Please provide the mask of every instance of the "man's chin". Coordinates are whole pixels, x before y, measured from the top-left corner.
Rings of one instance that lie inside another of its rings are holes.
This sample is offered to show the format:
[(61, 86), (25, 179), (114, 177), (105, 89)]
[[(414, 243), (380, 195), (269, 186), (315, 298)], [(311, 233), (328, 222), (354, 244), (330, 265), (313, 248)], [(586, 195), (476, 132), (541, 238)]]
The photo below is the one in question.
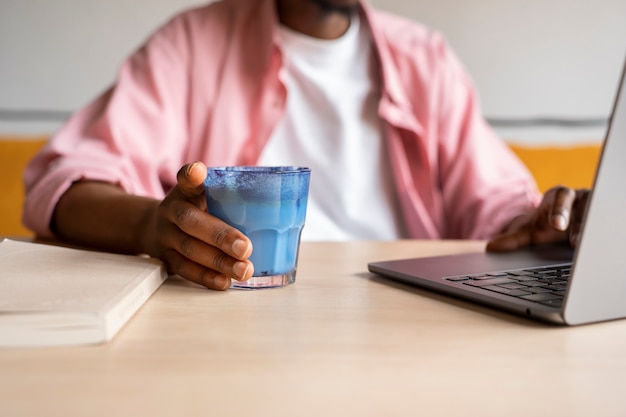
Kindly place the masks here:
[(358, 8), (359, 0), (308, 0), (310, 1), (319, 7), (321, 11), (328, 13), (337, 13), (349, 16), (353, 14)]

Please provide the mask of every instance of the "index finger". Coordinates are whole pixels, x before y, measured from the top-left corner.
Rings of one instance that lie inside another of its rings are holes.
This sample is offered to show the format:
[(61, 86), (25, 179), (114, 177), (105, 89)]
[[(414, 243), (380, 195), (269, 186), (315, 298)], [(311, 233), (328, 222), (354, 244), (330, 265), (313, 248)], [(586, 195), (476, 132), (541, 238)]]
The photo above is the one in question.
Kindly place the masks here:
[(552, 199), (550, 200), (552, 204), (548, 211), (548, 222), (551, 227), (559, 231), (565, 231), (569, 227), (571, 219), (572, 210), (576, 197), (576, 193), (574, 189), (568, 187), (560, 186), (551, 190), (554, 194)]
[(172, 202), (170, 214), (172, 221), (187, 235), (192, 236), (198, 241), (189, 240), (185, 239), (186, 245), (195, 252), (201, 252), (202, 243), (218, 248), (226, 254), (240, 260), (248, 259), (252, 251), (252, 244), (247, 236), (238, 229), (218, 218), (201, 209), (189, 201), (181, 200)]

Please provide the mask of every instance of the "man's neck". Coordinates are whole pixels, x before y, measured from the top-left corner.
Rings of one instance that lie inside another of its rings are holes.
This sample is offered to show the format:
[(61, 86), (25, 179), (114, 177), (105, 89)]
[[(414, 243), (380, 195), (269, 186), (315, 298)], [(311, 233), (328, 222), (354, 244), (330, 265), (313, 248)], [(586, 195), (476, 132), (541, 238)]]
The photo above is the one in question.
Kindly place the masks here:
[(335, 7), (323, 0), (277, 0), (277, 10), (280, 22), (291, 29), (309, 36), (324, 39), (335, 39), (340, 37), (346, 32), (350, 25), (351, 15), (356, 11), (356, 7), (347, 7), (343, 8)]

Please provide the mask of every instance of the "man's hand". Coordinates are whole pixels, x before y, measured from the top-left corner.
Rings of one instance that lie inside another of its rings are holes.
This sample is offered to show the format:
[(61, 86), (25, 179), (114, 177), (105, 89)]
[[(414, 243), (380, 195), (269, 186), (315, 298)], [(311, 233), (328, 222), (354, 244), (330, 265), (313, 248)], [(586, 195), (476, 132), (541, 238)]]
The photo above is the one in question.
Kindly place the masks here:
[(223, 290), (229, 288), (232, 279), (245, 281), (253, 275), (253, 266), (248, 259), (252, 251), (252, 243), (243, 233), (207, 213), (203, 184), (207, 171), (206, 166), (200, 162), (181, 167), (177, 175), (178, 183), (162, 201), (147, 197), (128, 194), (117, 185), (111, 183), (85, 180), (74, 183), (62, 196), (56, 206), (51, 221), (51, 229), (59, 239), (83, 246), (124, 253), (144, 253), (163, 260), (169, 271), (208, 288)]
[(153, 212), (148, 223), (143, 246), (151, 256), (161, 258), (165, 263), (169, 272), (177, 274), (188, 280), (212, 289), (223, 290), (229, 288), (232, 279), (247, 281), (253, 275), (253, 265), (248, 259), (252, 251), (252, 243), (240, 230), (230, 226), (207, 212), (203, 183), (206, 176), (207, 168), (202, 162), (182, 166), (177, 175), (178, 184), (168, 194)]
[(589, 189), (580, 189), (576, 190), (568, 187), (559, 186), (551, 189), (545, 193), (542, 201), (536, 209), (528, 213), (515, 218), (503, 232), (489, 241), (486, 250), (492, 252), (501, 252), (512, 251), (526, 247), (530, 245), (561, 242), (569, 242), (572, 247), (576, 246), (581, 225), (589, 194)]

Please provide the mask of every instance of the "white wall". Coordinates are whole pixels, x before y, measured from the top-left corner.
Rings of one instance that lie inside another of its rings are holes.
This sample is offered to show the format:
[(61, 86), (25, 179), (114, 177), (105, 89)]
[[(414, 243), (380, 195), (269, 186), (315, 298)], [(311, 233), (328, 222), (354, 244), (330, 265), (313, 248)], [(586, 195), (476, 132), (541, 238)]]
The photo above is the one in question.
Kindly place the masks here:
[[(148, 34), (175, 12), (190, 5), (203, 3), (197, 0), (0, 0), (0, 109), (23, 110), (45, 110), (72, 111), (83, 105), (111, 83), (123, 58), (141, 44)], [(0, 117), (0, 132), (31, 133), (48, 133), (60, 126), (58, 121), (37, 123), (31, 120), (7, 122)]]
[[(377, 6), (423, 22), (443, 32), (466, 65), (478, 88), (486, 117), (525, 120), (537, 117), (602, 120), (608, 118), (620, 69), (626, 54), (626, 0), (370, 0)], [(123, 58), (140, 44), (149, 33), (176, 11), (203, 2), (195, 0), (0, 0), (0, 133), (49, 133), (58, 127), (59, 121), (17, 120), (15, 110), (37, 110), (72, 111), (83, 105), (111, 83)], [(604, 124), (589, 128), (497, 128), (504, 138), (530, 142), (542, 140), (561, 141), (599, 139), (604, 133)]]
[[(545, 118), (557, 118), (569, 120), (601, 120), (609, 117), (622, 67), (626, 58), (626, 0), (373, 0), (375, 4), (424, 23), (444, 33), (472, 75), (482, 98), (483, 110), (487, 117), (520, 119)], [(576, 139), (586, 141), (604, 136), (605, 124), (594, 128), (550, 128), (498, 129), (503, 137), (531, 141)]]

